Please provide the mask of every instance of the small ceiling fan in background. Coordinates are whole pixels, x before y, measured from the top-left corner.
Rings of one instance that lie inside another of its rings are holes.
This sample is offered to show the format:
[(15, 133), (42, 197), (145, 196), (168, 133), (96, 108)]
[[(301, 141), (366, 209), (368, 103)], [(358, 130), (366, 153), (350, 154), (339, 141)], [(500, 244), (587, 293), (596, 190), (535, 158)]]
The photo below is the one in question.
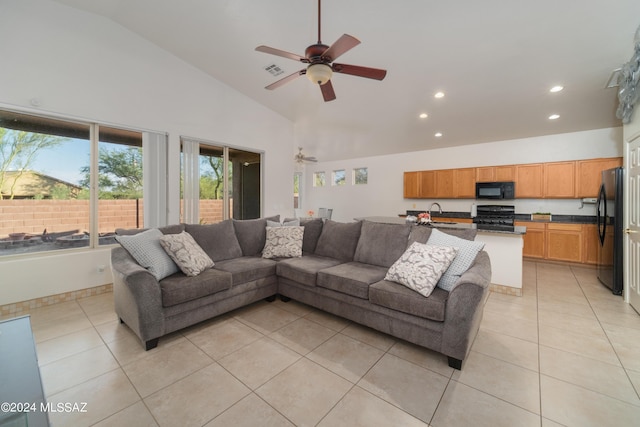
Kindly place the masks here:
[(257, 47), (256, 51), (275, 55), (309, 64), (306, 68), (285, 77), (267, 86), (269, 90), (275, 89), (289, 82), (302, 75), (306, 75), (313, 82), (319, 85), (325, 102), (337, 99), (332, 85), (331, 78), (334, 72), (379, 80), (383, 80), (386, 75), (386, 70), (353, 65), (333, 63), (337, 58), (359, 44), (359, 39), (344, 33), (331, 47), (321, 43), (321, 0), (318, 0), (318, 42), (307, 47), (303, 56), (262, 45)]
[(299, 152), (294, 156), (294, 160), (298, 163), (301, 164), (305, 162), (315, 162), (319, 161), (314, 157), (310, 156), (305, 156), (302, 152), (302, 147), (298, 147)]

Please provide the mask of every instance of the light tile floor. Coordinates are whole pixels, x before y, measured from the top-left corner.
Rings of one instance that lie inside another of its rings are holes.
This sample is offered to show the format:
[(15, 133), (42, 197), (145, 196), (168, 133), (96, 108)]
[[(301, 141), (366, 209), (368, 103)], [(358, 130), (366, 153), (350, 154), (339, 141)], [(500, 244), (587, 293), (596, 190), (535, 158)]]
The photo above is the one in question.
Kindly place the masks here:
[(161, 339), (158, 348), (145, 353), (136, 337), (116, 319), (111, 293), (34, 310), (31, 316), (45, 391), (49, 402), (87, 402), (86, 413), (50, 413), (54, 426), (289, 426), (293, 425), (344, 426), (581, 426), (640, 426), (640, 315), (598, 283), (594, 269), (525, 262), (523, 297), (490, 294), (480, 331), (461, 372), (448, 367), (446, 357), (295, 302), (260, 302)]

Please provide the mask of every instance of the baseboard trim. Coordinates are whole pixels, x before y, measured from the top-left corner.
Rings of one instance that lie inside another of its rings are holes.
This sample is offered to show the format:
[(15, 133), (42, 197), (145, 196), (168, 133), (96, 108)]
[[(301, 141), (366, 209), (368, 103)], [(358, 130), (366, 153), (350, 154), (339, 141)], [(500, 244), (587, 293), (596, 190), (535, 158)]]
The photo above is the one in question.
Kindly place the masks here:
[(494, 284), (490, 284), (490, 291), (492, 292), (509, 295), (516, 296), (522, 296), (522, 288), (518, 288), (507, 286)]
[(108, 284), (99, 286), (47, 296), (0, 306), (0, 318), (10, 318), (28, 314), (30, 310), (48, 306), (64, 302), (72, 301), (113, 291), (113, 284)]

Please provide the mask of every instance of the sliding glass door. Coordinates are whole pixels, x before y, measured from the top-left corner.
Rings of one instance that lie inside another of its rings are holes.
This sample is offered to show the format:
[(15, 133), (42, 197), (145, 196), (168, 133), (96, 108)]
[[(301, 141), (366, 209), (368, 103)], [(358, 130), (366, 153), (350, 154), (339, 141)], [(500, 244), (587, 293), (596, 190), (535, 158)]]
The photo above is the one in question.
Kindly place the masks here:
[(215, 223), (229, 218), (240, 219), (253, 219), (261, 216), (262, 160), (261, 153), (223, 146), (187, 138), (182, 138), (182, 221), (189, 223)]

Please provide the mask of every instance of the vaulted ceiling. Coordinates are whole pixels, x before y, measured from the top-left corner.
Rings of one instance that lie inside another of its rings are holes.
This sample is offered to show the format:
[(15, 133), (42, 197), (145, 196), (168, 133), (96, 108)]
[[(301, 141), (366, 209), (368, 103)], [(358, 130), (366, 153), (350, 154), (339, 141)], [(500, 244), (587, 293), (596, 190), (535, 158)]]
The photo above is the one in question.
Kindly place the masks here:
[[(329, 45), (346, 32), (362, 42), (339, 58), (337, 62), (387, 69), (388, 73), (383, 82), (335, 73), (331, 80), (338, 99), (324, 103), (319, 88), (302, 76), (271, 92), (263, 87), (305, 67), (300, 62), (255, 51), (260, 44), (303, 55), (306, 47), (317, 42), (317, 0), (54, 0), (60, 3), (106, 17), (139, 35), (294, 122), (297, 144), (305, 147), (305, 153), (326, 160), (369, 156), (620, 126), (621, 122), (616, 118), (617, 88), (605, 88), (613, 70), (622, 66), (632, 56), (634, 34), (640, 23), (640, 2), (636, 0), (539, 0), (524, 2), (510, 0), (458, 1), (413, 0), (326, 0), (322, 2), (322, 42)], [(284, 72), (274, 77), (266, 68), (274, 65)], [(565, 89), (551, 94), (550, 89), (559, 84)], [(439, 91), (445, 94), (441, 99), (433, 96)], [(554, 120), (548, 119), (553, 113), (560, 116)]]

